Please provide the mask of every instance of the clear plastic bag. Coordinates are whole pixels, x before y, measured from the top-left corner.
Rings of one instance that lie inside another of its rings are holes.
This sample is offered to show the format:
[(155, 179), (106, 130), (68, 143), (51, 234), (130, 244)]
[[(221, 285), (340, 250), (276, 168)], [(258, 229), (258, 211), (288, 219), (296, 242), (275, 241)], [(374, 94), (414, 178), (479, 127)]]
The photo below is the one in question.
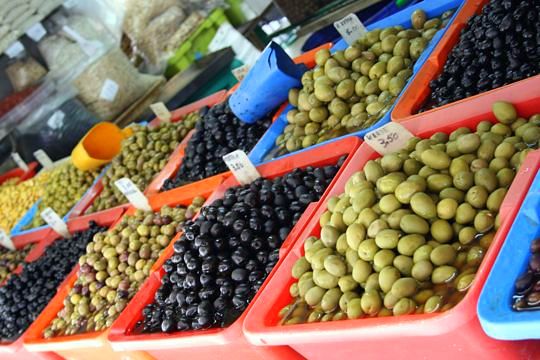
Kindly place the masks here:
[(15, 92), (19, 92), (39, 83), (47, 74), (47, 70), (32, 57), (28, 56), (28, 57), (17, 59), (6, 67), (6, 74)]

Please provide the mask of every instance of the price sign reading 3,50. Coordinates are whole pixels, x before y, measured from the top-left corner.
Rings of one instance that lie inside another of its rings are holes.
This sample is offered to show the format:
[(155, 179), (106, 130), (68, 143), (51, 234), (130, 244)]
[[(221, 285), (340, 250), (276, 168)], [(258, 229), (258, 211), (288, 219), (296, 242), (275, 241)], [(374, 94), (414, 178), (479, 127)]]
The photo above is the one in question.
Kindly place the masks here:
[(380, 128), (367, 133), (364, 138), (365, 142), (381, 155), (387, 154), (401, 150), (406, 144), (409, 139), (414, 136), (403, 126), (397, 123), (390, 122)]

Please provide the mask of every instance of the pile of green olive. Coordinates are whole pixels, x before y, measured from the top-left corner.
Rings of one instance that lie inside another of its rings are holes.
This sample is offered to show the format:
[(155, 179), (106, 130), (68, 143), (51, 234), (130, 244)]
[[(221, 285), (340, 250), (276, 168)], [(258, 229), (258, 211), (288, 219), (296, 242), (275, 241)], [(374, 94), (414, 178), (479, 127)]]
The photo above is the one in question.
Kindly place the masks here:
[(449, 134), (439, 132), (427, 139), (411, 138), (404, 149), (367, 162), (362, 170), (354, 174), (346, 184), (344, 193), (328, 200), (327, 209), (320, 218), (320, 236), (306, 239), (304, 245), (305, 255), (296, 261), (291, 274), (297, 281), (289, 288), (295, 302), (282, 309), (280, 315), (285, 324), (419, 313), (430, 313), (449, 310), (463, 298), (473, 282), (478, 269), (499, 225), (499, 209), (516, 174), (527, 153), (538, 147), (540, 138), (540, 113), (527, 120), (518, 116), (514, 107), (510, 103), (498, 102), (492, 107), (497, 123), (481, 121), (474, 132), (464, 126)]
[(413, 29), (405, 29), (401, 26), (372, 30), (344, 51), (337, 51), (332, 54), (326, 49), (319, 50), (315, 57), (317, 67), (302, 76), (302, 89), (291, 89), (289, 93), (289, 103), (297, 108), (287, 112), (288, 124), (283, 132), (276, 140), (279, 154), (291, 152), (337, 137), (366, 128), (378, 122), (388, 111), (412, 74), (412, 67), (439, 29), (443, 28), (453, 12), (444, 13), (441, 18), (435, 18), (428, 20), (426, 14), (421, 10), (416, 10), (411, 17)]
[(187, 209), (182, 207), (172, 208), (164, 205), (159, 212), (146, 212), (138, 210), (134, 215), (125, 216), (118, 225), (106, 232), (96, 234), (87, 247), (86, 254), (79, 259), (80, 268), (76, 282), (64, 302), (64, 307), (44, 332), (45, 338), (62, 335), (66, 335), (103, 330), (110, 327), (149, 275), (153, 265), (173, 238), (181, 229), (181, 225), (198, 211), (206, 199), (198, 196)]
[(10, 250), (0, 246), (0, 284), (4, 282), (15, 269), (20, 265), (24, 263), (24, 260), (34, 245), (32, 244), (27, 244), (24, 248), (16, 250)]
[(200, 118), (196, 112), (181, 121), (174, 123), (162, 123), (154, 128), (136, 125), (134, 126), (134, 134), (123, 142), (121, 153), (114, 158), (110, 167), (106, 172), (102, 180), (103, 184), (103, 190), (88, 210), (88, 213), (104, 210), (127, 202), (125, 197), (114, 185), (115, 181), (124, 177), (130, 178), (137, 187), (143, 192), (152, 180), (167, 164), (169, 157)]
[(72, 164), (68, 163), (55, 170), (48, 179), (40, 202), (38, 211), (27, 228), (33, 228), (46, 224), (40, 215), (45, 208), (50, 207), (61, 216), (66, 215), (69, 211), (92, 185), (99, 174), (99, 171), (82, 171), (78, 169)]

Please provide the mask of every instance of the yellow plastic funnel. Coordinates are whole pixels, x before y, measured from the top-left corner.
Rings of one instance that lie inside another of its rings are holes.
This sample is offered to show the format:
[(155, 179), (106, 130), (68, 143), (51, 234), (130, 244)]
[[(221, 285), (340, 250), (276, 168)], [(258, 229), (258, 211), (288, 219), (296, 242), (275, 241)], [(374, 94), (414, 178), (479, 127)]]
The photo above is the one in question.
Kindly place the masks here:
[(88, 132), (77, 145), (72, 152), (71, 156), (73, 164), (80, 170), (85, 171), (96, 169), (109, 162), (120, 152), (122, 140), (128, 137), (133, 133), (133, 129), (129, 127), (121, 130), (117, 125), (109, 122), (102, 122), (97, 124), (92, 128)]

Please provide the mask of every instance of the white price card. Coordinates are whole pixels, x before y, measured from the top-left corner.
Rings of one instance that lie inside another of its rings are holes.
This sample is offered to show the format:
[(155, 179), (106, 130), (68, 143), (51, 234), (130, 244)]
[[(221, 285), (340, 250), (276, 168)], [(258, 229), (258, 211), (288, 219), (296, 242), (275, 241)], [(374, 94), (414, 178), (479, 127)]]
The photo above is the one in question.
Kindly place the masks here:
[(122, 193), (134, 207), (140, 210), (148, 211), (152, 211), (152, 209), (147, 198), (133, 182), (128, 178), (122, 178), (116, 181), (115, 180), (115, 185)]
[(58, 110), (53, 113), (49, 119), (48, 118), (47, 125), (52, 129), (58, 129), (62, 127), (64, 123), (65, 114), (62, 110)]
[(357, 15), (353, 13), (346, 16), (342, 19), (335, 22), (334, 26), (346, 42), (350, 45), (355, 44), (353, 43), (369, 31), (366, 28), (357, 16)]
[(391, 122), (383, 126), (366, 134), (364, 137), (364, 141), (371, 147), (380, 154), (383, 155), (398, 151), (402, 149), (410, 138), (415, 136), (399, 123)]
[(6, 55), (10, 58), (14, 58), (16, 57), (24, 51), (24, 46), (18, 41), (16, 41), (8, 47), (5, 51)]
[(72, 236), (69, 232), (67, 224), (63, 220), (52, 208), (48, 207), (42, 211), (40, 215), (45, 222), (57, 233), (65, 238), (69, 238)]
[(171, 113), (163, 102), (159, 102), (150, 105), (151, 110), (153, 111), (156, 116), (157, 117), (161, 120), (166, 122), (170, 122), (172, 115)]
[(112, 102), (115, 98), (119, 89), (119, 85), (114, 81), (110, 79), (106, 79), (103, 84), (102, 89), (101, 87), (100, 98), (101, 98), (110, 102)]
[(5, 231), (0, 229), (0, 245), (10, 250), (16, 250), (16, 249), (11, 238)]
[(44, 169), (49, 169), (53, 167), (53, 162), (43, 149), (39, 149), (33, 153), (35, 157)]
[(240, 184), (243, 185), (249, 184), (262, 176), (259, 173), (244, 151), (240, 150), (236, 150), (222, 157), (225, 163)]
[(47, 32), (43, 25), (39, 22), (30, 27), (26, 32), (27, 36), (29, 37), (36, 42), (39, 42), (47, 33)]
[(25, 161), (21, 158), (20, 154), (16, 152), (15, 152), (10, 155), (19, 168), (20, 168), (25, 172), (29, 170), (28, 166)]
[(232, 72), (236, 79), (240, 82), (246, 77), (249, 72), (250, 68), (250, 66), (246, 64), (246, 65), (241, 66), (236, 68), (232, 70)]

